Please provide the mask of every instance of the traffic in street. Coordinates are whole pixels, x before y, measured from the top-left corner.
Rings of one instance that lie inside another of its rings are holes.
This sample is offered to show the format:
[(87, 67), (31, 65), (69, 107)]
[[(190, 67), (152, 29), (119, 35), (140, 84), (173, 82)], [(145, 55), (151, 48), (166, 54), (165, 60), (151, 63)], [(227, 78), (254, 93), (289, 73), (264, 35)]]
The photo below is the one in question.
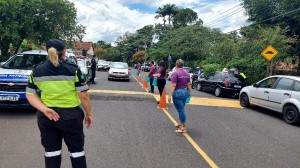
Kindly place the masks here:
[[(93, 118), (92, 126), (88, 129), (84, 128), (85, 138), (85, 153), (88, 167), (94, 168), (103, 167), (195, 167), (246, 167), (299, 167), (300, 149), (300, 141), (299, 126), (290, 125), (284, 122), (281, 114), (256, 106), (248, 108), (242, 108), (238, 99), (230, 97), (216, 97), (214, 94), (193, 89), (190, 103), (186, 105), (187, 125), (187, 133), (175, 133), (174, 125), (178, 123), (178, 113), (172, 103), (167, 103), (167, 109), (157, 109), (157, 102), (159, 95), (156, 86), (153, 94), (148, 92), (150, 85), (147, 89), (143, 88), (144, 81), (148, 72), (141, 72), (141, 82), (139, 82), (134, 68), (130, 69), (130, 80), (108, 80), (108, 71), (97, 71), (95, 80), (96, 84), (89, 84), (89, 92), (92, 104)], [(1, 132), (0, 141), (0, 167), (11, 168), (28, 168), (44, 166), (43, 146), (41, 145), (35, 110), (29, 109), (8, 109), (0, 108), (0, 128)], [(62, 156), (62, 167), (71, 167), (67, 146), (63, 143)], [(171, 83), (167, 80), (166, 89), (166, 95), (169, 91)]]

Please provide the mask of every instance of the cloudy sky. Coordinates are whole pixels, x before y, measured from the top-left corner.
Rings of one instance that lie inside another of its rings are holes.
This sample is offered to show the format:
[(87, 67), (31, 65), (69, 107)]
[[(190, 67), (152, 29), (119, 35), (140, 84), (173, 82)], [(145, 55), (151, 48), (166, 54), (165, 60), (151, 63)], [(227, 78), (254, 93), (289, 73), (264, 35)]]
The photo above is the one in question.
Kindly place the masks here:
[(198, 13), (198, 17), (204, 21), (204, 26), (207, 26), (211, 28), (220, 28), (224, 33), (238, 29), (242, 26), (248, 25), (244, 9), (240, 6), (241, 2), (240, 0), (68, 0), (74, 3), (77, 10), (77, 19), (78, 23), (86, 26), (86, 34), (83, 40), (96, 42), (100, 40), (106, 41), (108, 43), (113, 43), (118, 36), (122, 36), (126, 32), (130, 32), (132, 33), (146, 25), (153, 25), (156, 23), (163, 23), (161, 19), (154, 19), (157, 9), (167, 3), (174, 4), (180, 8), (190, 8)]

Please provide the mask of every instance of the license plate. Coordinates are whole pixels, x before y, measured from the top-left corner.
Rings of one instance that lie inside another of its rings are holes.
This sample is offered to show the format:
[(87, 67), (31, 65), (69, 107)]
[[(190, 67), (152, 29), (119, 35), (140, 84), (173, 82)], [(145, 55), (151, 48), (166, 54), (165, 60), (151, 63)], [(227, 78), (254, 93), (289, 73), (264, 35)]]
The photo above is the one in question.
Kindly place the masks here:
[(234, 88), (241, 88), (241, 85), (234, 85)]
[(0, 95), (0, 101), (18, 101), (19, 99), (19, 95)]

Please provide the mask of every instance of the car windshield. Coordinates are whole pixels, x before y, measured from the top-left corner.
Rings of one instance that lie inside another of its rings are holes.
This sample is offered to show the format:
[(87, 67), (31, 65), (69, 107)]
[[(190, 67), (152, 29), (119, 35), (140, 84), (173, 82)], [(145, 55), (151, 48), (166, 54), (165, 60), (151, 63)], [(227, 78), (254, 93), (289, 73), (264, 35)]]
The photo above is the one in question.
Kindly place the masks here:
[(240, 75), (233, 74), (229, 73), (222, 73), (223, 79), (224, 79), (230, 82), (234, 83), (239, 82), (243, 82), (244, 83), (245, 82), (242, 76)]
[(191, 68), (183, 68), (186, 72), (191, 73)]
[(121, 69), (127, 69), (128, 67), (127, 63), (112, 63), (112, 68)]
[(26, 54), (22, 55), (16, 55), (14, 56), (5, 63), (2, 67), (2, 68), (11, 69), (21, 69), (28, 70), (33, 68), (34, 66), (46, 61), (47, 59), (47, 55), (41, 55), (29, 54)]
[(86, 63), (85, 65), (85, 60), (77, 60), (79, 68), (80, 67), (85, 67)]
[(74, 57), (68, 57), (66, 60), (66, 62), (76, 64), (75, 59), (72, 58)]

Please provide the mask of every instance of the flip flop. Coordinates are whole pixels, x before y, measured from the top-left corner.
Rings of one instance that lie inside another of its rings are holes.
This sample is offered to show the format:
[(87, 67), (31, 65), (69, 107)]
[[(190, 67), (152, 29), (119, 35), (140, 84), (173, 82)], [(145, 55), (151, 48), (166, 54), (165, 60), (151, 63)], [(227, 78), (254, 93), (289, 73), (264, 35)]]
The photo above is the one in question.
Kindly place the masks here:
[(175, 130), (176, 133), (186, 133), (188, 131), (185, 129), (183, 130), (179, 128), (180, 129)]
[(176, 124), (175, 127), (178, 128), (183, 125), (181, 124)]

